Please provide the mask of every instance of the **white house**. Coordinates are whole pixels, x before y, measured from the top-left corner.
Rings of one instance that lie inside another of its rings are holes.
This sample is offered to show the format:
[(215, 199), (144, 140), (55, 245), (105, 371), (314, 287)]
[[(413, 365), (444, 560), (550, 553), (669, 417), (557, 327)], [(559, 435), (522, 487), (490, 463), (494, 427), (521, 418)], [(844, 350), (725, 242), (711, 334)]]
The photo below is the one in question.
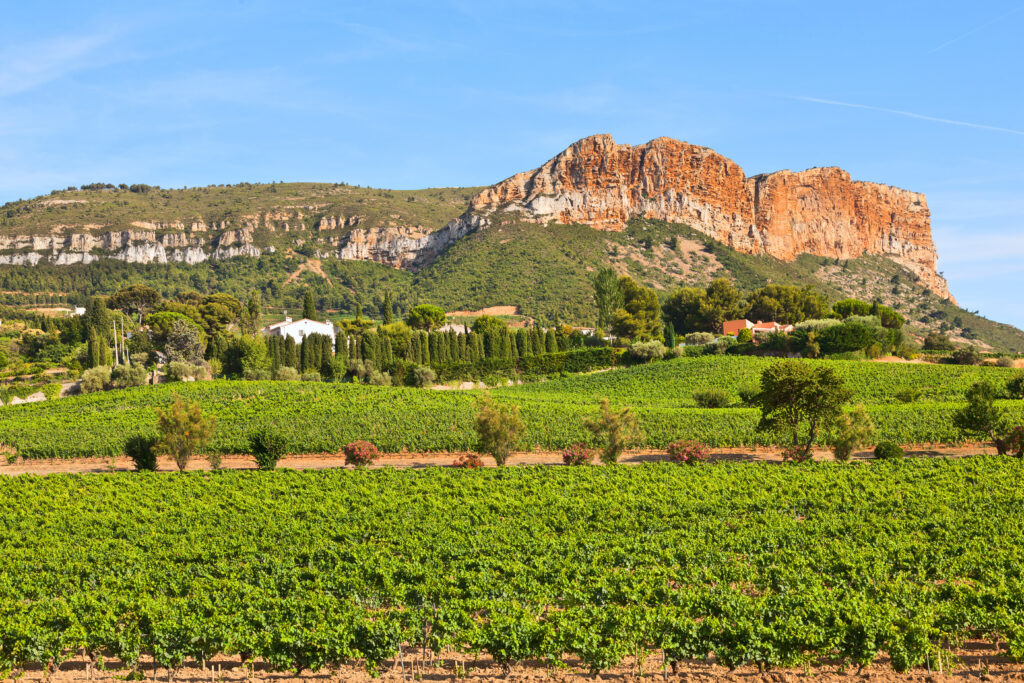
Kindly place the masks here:
[(303, 338), (312, 334), (319, 334), (327, 336), (334, 342), (335, 338), (335, 327), (330, 321), (321, 322), (304, 318), (294, 322), (290, 317), (286, 317), (284, 321), (266, 327), (264, 331), (268, 336), (274, 335), (282, 337), (290, 337), (298, 344), (302, 343)]

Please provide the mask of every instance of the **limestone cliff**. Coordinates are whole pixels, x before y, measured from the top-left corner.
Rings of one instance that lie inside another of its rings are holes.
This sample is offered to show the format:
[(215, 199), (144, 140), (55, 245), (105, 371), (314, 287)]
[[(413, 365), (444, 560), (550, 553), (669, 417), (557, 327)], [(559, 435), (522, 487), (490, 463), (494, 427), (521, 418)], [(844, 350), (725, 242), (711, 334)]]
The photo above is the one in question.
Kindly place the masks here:
[(616, 144), (609, 135), (597, 135), (580, 140), (536, 170), (515, 175), (479, 193), (471, 202), (470, 211), (481, 217), (499, 210), (519, 212), (524, 219), (537, 222), (583, 223), (604, 230), (621, 230), (629, 219), (641, 217), (684, 223), (742, 252), (791, 260), (803, 253), (848, 260), (868, 253), (888, 256), (919, 276), (923, 284), (939, 295), (951, 299), (946, 281), (936, 272), (937, 256), (930, 229), (930, 216), (924, 195), (879, 184), (851, 180), (849, 173), (837, 168), (817, 168), (799, 172), (782, 171), (747, 178), (739, 165), (710, 149), (663, 137), (638, 146)]

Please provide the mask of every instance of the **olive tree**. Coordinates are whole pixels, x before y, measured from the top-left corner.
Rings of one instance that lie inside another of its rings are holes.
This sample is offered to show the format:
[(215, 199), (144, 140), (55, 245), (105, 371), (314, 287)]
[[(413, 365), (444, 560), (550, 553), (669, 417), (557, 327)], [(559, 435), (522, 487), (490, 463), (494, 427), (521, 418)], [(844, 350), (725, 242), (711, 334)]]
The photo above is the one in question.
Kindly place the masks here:
[(833, 426), (842, 414), (843, 407), (849, 400), (852, 394), (832, 368), (827, 366), (817, 366), (796, 360), (785, 360), (770, 365), (761, 374), (761, 389), (754, 402), (760, 407), (762, 415), (757, 429), (778, 433), (790, 446), (790, 452), (793, 458), (799, 460), (807, 459), (819, 434)]

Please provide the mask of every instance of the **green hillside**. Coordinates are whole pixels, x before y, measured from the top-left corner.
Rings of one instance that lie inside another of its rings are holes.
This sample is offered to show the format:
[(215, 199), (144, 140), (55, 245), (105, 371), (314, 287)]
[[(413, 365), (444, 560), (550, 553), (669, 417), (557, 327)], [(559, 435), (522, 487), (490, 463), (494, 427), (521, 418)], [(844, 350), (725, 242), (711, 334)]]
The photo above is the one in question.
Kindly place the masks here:
[[(417, 303), (435, 303), (449, 310), (471, 310), (498, 305), (518, 306), (523, 314), (543, 322), (594, 323), (590, 278), (597, 269), (608, 264), (666, 295), (680, 285), (703, 285), (725, 275), (748, 291), (768, 283), (812, 285), (832, 300), (853, 296), (866, 300), (878, 299), (900, 311), (908, 320), (908, 330), (920, 338), (932, 330), (997, 351), (1024, 352), (1024, 332), (968, 312), (924, 289), (913, 274), (883, 256), (842, 261), (805, 255), (791, 262), (740, 253), (684, 225), (638, 220), (621, 232), (598, 231), (583, 225), (521, 223), (514, 215), (492, 216), (492, 226), (460, 240), (417, 274), (370, 262), (313, 258), (318, 251), (330, 252), (332, 241), (350, 229), (350, 219), (360, 227), (403, 225), (437, 229), (463, 212), (478, 188), (438, 188), (410, 191), (385, 190), (321, 183), (244, 184), (170, 190), (156, 188), (70, 189), (0, 207), (0, 235), (36, 234), (63, 226), (127, 228), (134, 222), (190, 223), (198, 219), (236, 227), (255, 220), (255, 244), (276, 248), (256, 260), (242, 257), (199, 264), (130, 264), (106, 258), (87, 266), (0, 266), (0, 303), (23, 304), (76, 301), (93, 294), (107, 294), (128, 283), (147, 282), (169, 296), (182, 291), (226, 292), (244, 299), (253, 289), (262, 292), (264, 303), (279, 310), (299, 308), (305, 290), (313, 290), (319, 310), (351, 314), (360, 306), (366, 315), (379, 315), (387, 290), (401, 313)], [(335, 229), (314, 229), (325, 216), (341, 221)]]

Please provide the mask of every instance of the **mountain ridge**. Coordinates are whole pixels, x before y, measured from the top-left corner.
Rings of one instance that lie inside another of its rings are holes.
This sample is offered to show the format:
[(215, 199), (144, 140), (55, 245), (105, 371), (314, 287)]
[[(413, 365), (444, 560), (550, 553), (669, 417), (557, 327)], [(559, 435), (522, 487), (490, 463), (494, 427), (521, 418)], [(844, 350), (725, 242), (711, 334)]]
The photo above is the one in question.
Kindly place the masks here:
[(926, 286), (940, 296), (952, 300), (946, 281), (936, 271), (937, 255), (930, 228), (930, 214), (923, 194), (886, 185), (853, 179), (839, 167), (817, 167), (797, 172), (786, 170), (747, 177), (737, 163), (711, 149), (665, 137), (656, 138), (642, 145), (617, 144), (610, 135), (593, 135), (576, 142), (538, 168), (518, 173), (482, 191), (470, 201), (470, 212), (485, 216), (496, 210), (513, 211), (532, 222), (583, 223), (602, 230), (621, 230), (631, 218), (645, 218), (686, 224), (739, 251), (792, 260), (802, 253), (849, 260), (868, 253), (889, 256), (921, 278)]

